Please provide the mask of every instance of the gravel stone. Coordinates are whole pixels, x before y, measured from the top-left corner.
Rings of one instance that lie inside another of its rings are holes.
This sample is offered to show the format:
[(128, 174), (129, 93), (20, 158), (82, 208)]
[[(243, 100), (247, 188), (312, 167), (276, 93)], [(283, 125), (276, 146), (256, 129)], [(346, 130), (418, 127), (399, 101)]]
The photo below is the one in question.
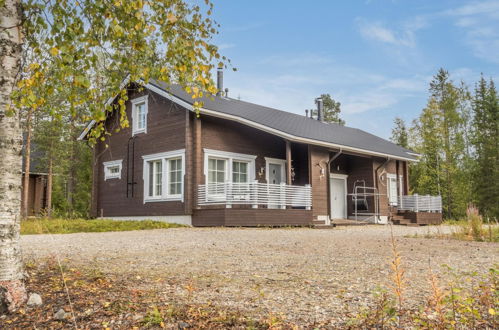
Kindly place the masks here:
[(36, 293), (31, 293), (27, 302), (27, 304), (30, 308), (31, 307), (41, 306), (43, 302), (42, 303), (42, 299), (40, 295)]
[(68, 313), (66, 313), (64, 309), (62, 309), (62, 308), (58, 310), (54, 315), (54, 319), (57, 320), (62, 320), (66, 319)]
[[(222, 307), (236, 309), (255, 317), (268, 317), (270, 313), (282, 316), (287, 320), (299, 324), (344, 318), (346, 310), (353, 311), (369, 306), (373, 298), (372, 293), (377, 287), (390, 285), (390, 262), (392, 257), (390, 226), (370, 225), (329, 229), (289, 228), (182, 228), (140, 231), (51, 235), (28, 235), (21, 238), (24, 257), (37, 259), (58, 254), (63, 261), (66, 257), (73, 266), (96, 267), (108, 275), (142, 276), (144, 288), (152, 288), (173, 303), (215, 303)], [(441, 278), (440, 284), (449, 276), (442, 264), (459, 271), (474, 271), (485, 272), (497, 262), (498, 243), (493, 243), (421, 238), (430, 233), (443, 233), (454, 230), (448, 226), (407, 227), (394, 225), (393, 231), (401, 256), (407, 282), (406, 300), (409, 305), (426, 301), (429, 290), (428, 280), (429, 268)], [(186, 289), (187, 284), (195, 288), (190, 291)], [(416, 234), (419, 238), (408, 237)]]

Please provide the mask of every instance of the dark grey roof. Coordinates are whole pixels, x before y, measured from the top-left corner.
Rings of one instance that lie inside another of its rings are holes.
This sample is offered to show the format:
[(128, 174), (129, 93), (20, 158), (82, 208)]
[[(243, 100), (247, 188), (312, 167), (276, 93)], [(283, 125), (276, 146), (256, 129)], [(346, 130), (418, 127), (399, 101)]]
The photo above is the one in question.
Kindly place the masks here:
[[(416, 160), (414, 153), (391, 142), (374, 135), (361, 130), (333, 123), (325, 123), (296, 114), (239, 100), (231, 98), (217, 97), (210, 98), (203, 98), (203, 108), (225, 114), (236, 116), (267, 127), (298, 137), (374, 152), (404, 158)], [(188, 94), (178, 85), (167, 85), (161, 82), (154, 81), (150, 81), (151, 84), (177, 97), (190, 104), (194, 103), (192, 97)]]

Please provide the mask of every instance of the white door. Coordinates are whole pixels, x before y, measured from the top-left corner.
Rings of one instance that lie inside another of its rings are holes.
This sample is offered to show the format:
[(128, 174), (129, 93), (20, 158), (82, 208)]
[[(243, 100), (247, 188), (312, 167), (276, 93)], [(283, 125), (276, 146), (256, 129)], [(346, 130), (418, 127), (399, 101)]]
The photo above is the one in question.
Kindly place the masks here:
[(330, 178), (331, 194), (331, 219), (341, 219), (346, 218), (346, 196), (345, 183), (345, 179), (341, 178)]
[(282, 179), (283, 167), (281, 164), (269, 163), (269, 183), (274, 184), (280, 184)]
[[(285, 181), (283, 179), (284, 169), (284, 165), (279, 163), (274, 163), (268, 162), (268, 184), (274, 184), (278, 185)], [(268, 207), (273, 209), (278, 208), (282, 208), (286, 207), (282, 204), (282, 200), (285, 196), (283, 191), (281, 191), (281, 187), (277, 187), (273, 186), (273, 187), (268, 186), (269, 191), (268, 198)]]

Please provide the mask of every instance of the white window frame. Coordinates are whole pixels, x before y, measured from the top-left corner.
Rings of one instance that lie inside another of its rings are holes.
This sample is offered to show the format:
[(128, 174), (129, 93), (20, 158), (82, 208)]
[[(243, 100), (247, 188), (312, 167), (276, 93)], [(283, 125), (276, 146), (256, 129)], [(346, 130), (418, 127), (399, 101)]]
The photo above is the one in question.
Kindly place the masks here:
[[(113, 160), (115, 161), (111, 161), (103, 162), (104, 170), (104, 180), (106, 181), (109, 179), (121, 179), (122, 165), (122, 160)], [(116, 166), (120, 167), (119, 168), (119, 172), (117, 173), (111, 173), (109, 172), (109, 168), (114, 167)]]
[(205, 181), (208, 185), (208, 160), (209, 158), (226, 160), (225, 182), (232, 182), (232, 173), (233, 161), (237, 161), (244, 162), (248, 163), (248, 183), (249, 183), (255, 180), (255, 160), (258, 156), (245, 154), (229, 152), (222, 151), (204, 148), (204, 169)]
[[(141, 133), (147, 133), (147, 128), (148, 106), (148, 95), (143, 95), (145, 96), (138, 97), (131, 100), (132, 108), (132, 136)], [(137, 105), (143, 103), (144, 103), (145, 117), (144, 126), (143, 128), (139, 128), (137, 127), (138, 123), (138, 120)]]
[[(386, 178), (387, 183), (386, 186), (387, 193), (388, 199), (388, 203), (392, 206), (398, 206), (398, 197), (403, 195), (403, 182), (404, 177), (400, 174), (397, 181), (397, 174), (387, 173)], [(391, 192), (391, 180), (395, 180), (395, 185), (397, 193), (396, 194), (395, 202), (390, 201), (391, 197), (392, 199)]]
[[(184, 201), (185, 167), (185, 149), (178, 150), (142, 156), (143, 162), (143, 179), (144, 187), (143, 191), (144, 197), (144, 203), (150, 202), (173, 201)], [(154, 197), (149, 196), (149, 161), (162, 160), (162, 195)], [(169, 159), (181, 158), (181, 193), (173, 195), (169, 194)]]

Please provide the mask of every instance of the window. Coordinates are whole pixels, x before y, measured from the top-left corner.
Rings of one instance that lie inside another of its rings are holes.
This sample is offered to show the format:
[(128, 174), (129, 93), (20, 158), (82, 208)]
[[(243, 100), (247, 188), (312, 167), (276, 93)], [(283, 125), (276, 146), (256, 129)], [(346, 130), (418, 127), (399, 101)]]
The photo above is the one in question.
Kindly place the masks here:
[(243, 162), (234, 160), (232, 164), (232, 182), (237, 183), (249, 183), (248, 167), (249, 169), (248, 162)]
[(147, 124), (148, 102), (148, 96), (146, 95), (141, 97), (133, 99), (132, 101), (132, 135), (140, 133), (147, 133)]
[(230, 181), (236, 183), (248, 183), (255, 179), (255, 162), (256, 156), (215, 150), (205, 148), (204, 151), (205, 156), (204, 171), (207, 183), (222, 183)]
[(149, 169), (149, 197), (153, 197), (153, 198), (162, 196), (162, 160), (148, 161)]
[(117, 160), (113, 161), (105, 162), (103, 163), (104, 167), (104, 178), (105, 180), (112, 179), (121, 179), (122, 161), (123, 160)]
[(208, 163), (208, 183), (224, 183), (226, 175), (225, 176), (226, 168), (226, 160), (223, 159), (209, 158)]
[(169, 159), (168, 162), (169, 184), (169, 188), (168, 195), (173, 196), (180, 196), (182, 192), (182, 158), (176, 158), (174, 159)]
[[(397, 175), (395, 174), (387, 174), (387, 188), (389, 204), (393, 206), (397, 206), (398, 205), (398, 201), (397, 180)], [(403, 189), (403, 177), (399, 175), (399, 182), (400, 194), (402, 194)]]
[(185, 150), (180, 150), (151, 155), (143, 156), (144, 162), (144, 202), (164, 201), (173, 200), (183, 200), (184, 157)]

